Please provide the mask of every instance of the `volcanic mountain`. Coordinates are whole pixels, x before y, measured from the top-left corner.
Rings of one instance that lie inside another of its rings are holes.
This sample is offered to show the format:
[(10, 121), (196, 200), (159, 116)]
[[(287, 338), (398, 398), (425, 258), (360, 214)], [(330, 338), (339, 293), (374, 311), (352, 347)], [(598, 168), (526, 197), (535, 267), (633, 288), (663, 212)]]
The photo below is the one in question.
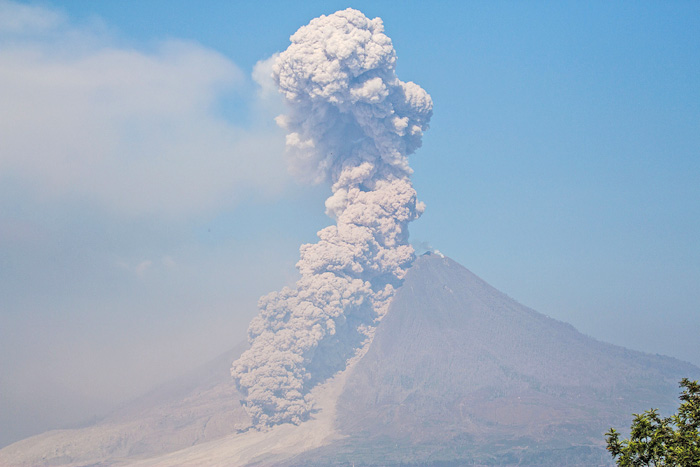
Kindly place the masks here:
[(179, 383), (164, 387), (89, 428), (50, 432), (13, 444), (0, 451), (1, 465), (214, 465), (612, 465), (604, 448), (604, 432), (610, 427), (628, 427), (632, 413), (655, 407), (668, 414), (676, 404), (680, 378), (700, 379), (700, 368), (668, 357), (650, 355), (603, 343), (581, 334), (570, 325), (551, 319), (517, 303), (450, 259), (433, 253), (417, 258), (397, 292), (366, 353), (345, 370), (313, 391), (317, 408), (311, 420), (298, 426), (286, 424), (261, 431), (250, 428), (225, 365), (213, 364)]
[[(603, 449), (604, 433), (608, 428), (629, 426), (632, 413), (656, 407), (668, 412), (677, 404), (678, 382), (684, 375), (700, 376), (699, 368), (671, 358), (632, 351), (589, 338), (570, 326), (529, 309), (495, 289), (456, 262), (438, 255), (424, 255), (416, 260), (392, 302), (365, 357), (351, 370), (337, 406), (338, 429), (348, 437), (314, 454), (325, 465), (327, 460), (360, 463), (437, 463), (508, 465), (608, 465), (611, 457)], [(311, 464), (314, 456), (308, 454), (300, 464)]]

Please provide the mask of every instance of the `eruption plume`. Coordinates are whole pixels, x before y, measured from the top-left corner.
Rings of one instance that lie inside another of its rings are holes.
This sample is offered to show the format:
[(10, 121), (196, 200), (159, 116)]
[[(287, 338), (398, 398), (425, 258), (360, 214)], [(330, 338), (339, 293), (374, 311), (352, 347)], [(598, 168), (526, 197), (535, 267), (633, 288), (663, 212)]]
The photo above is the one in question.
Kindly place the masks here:
[(260, 314), (251, 322), (248, 332), (251, 346), (232, 366), (232, 376), (246, 398), (246, 409), (257, 426), (289, 422), (298, 423), (308, 418), (311, 408), (310, 389), (346, 367), (348, 360), (365, 349), (415, 254), (408, 241), (408, 223), (418, 218), (424, 208), (411, 184), (407, 156), (418, 149), (432, 113), (432, 99), (421, 87), (411, 82), (402, 82), (395, 75), (396, 54), (379, 18), (370, 20), (358, 11), (349, 9), (315, 19), (291, 36), (291, 46), (277, 57), (272, 74), (288, 105), (288, 114), (278, 117), (277, 123), (288, 131), (286, 143), (292, 171), (314, 182), (330, 182), (333, 194), (326, 200), (326, 211), (337, 223), (318, 232), (318, 243), (301, 245), (297, 266), (302, 276), (294, 289), (286, 287), (259, 299)]

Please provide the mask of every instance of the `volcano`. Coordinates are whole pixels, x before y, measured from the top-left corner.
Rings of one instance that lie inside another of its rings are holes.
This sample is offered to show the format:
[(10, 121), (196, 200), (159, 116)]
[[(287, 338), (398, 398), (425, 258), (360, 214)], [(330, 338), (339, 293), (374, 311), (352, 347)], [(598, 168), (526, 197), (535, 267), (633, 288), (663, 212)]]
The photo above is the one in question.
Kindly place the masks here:
[(365, 354), (312, 392), (315, 407), (310, 420), (299, 425), (285, 424), (262, 430), (251, 428), (224, 362), (244, 349), (226, 355), (223, 360), (146, 396), (91, 427), (50, 432), (15, 443), (0, 451), (1, 465), (494, 465), (613, 465), (604, 448), (604, 432), (611, 427), (628, 427), (632, 414), (654, 407), (667, 414), (677, 406), (678, 381), (682, 378), (700, 379), (700, 368), (676, 359), (629, 350), (589, 338), (568, 325), (531, 310), (497, 290), (451, 259), (433, 253), (417, 257), (396, 293)]
[[(495, 289), (453, 260), (436, 254), (419, 257), (409, 271), (365, 356), (351, 371), (338, 402), (337, 428), (348, 438), (316, 453), (320, 464), (336, 463), (375, 464), (414, 463), (444, 465), (610, 465), (610, 456), (604, 449), (604, 433), (608, 428), (629, 426), (632, 413), (655, 407), (667, 413), (677, 406), (678, 382), (684, 375), (700, 376), (699, 368), (672, 358), (633, 351), (589, 338), (568, 325), (529, 309)], [(311, 464), (315, 456), (307, 455), (300, 464)]]

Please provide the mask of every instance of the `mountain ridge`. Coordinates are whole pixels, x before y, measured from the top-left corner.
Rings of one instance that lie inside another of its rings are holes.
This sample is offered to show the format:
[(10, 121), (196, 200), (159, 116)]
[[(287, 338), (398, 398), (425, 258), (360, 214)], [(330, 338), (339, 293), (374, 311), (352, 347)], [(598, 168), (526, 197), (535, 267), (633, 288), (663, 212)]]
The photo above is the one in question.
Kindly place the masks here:
[(211, 463), (229, 465), (612, 465), (609, 454), (605, 451), (603, 433), (607, 428), (628, 426), (632, 413), (655, 407), (668, 412), (677, 405), (677, 384), (681, 377), (700, 378), (700, 368), (673, 358), (646, 354), (601, 342), (580, 333), (572, 326), (539, 313), (516, 302), (449, 258), (431, 253), (417, 258), (398, 289), (365, 354), (347, 369), (319, 387), (315, 394), (318, 408), (311, 421), (295, 426), (285, 424), (265, 431), (245, 430), (250, 425), (227, 369), (243, 348), (227, 353), (201, 369), (128, 404), (91, 428), (48, 433), (24, 440), (0, 450), (1, 465), (133, 465), (207, 465)]

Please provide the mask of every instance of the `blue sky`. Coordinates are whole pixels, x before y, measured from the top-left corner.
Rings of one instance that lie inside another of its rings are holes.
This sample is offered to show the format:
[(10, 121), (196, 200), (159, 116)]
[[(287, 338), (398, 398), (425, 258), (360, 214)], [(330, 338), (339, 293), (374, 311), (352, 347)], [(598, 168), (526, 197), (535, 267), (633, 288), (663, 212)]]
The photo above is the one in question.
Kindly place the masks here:
[(351, 6), (382, 20), (398, 54), (398, 77), (419, 83), (434, 99), (434, 116), (421, 148), (411, 159), (415, 185), (428, 210), (411, 228), (412, 241), (439, 249), (520, 302), (599, 339), (646, 352), (666, 354), (700, 365), (700, 108), (700, 4), (693, 2), (314, 2), (71, 1), (67, 2), (0, 2), (0, 292), (0, 427), (0, 444), (37, 431), (80, 421), (214, 356), (243, 340), (259, 296), (294, 281), (299, 244), (314, 241), (316, 231), (331, 222), (322, 212), (328, 186), (303, 186), (286, 173), (282, 134), (272, 119), (283, 110), (277, 95), (255, 81), (264, 68), (255, 65), (287, 47), (289, 35), (312, 18)]

